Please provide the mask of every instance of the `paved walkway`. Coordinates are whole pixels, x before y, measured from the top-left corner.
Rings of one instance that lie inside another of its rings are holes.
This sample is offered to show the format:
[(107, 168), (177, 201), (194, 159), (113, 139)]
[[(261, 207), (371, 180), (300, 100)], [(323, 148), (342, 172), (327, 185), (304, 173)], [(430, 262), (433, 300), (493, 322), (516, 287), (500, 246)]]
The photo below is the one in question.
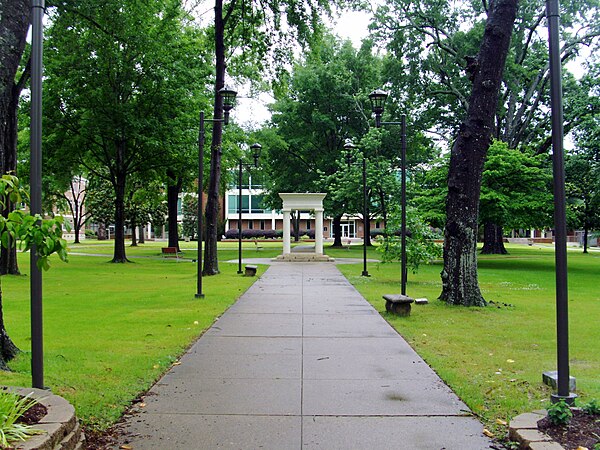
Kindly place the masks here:
[(145, 449), (341, 449), (480, 450), (489, 448), (490, 441), (482, 435), (482, 424), (467, 414), (468, 409), (408, 345), (345, 279), (332, 263), (283, 263), (273, 265), (197, 342), (185, 356), (150, 391), (144, 400), (145, 406), (126, 419), (120, 444), (126, 443), (136, 450)]

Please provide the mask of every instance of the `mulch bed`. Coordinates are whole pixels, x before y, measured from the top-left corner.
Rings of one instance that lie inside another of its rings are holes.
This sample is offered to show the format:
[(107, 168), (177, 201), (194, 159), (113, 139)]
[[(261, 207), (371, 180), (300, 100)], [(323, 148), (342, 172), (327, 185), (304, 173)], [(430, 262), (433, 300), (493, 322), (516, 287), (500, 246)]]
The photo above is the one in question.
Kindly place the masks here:
[(39, 422), (47, 413), (47, 408), (43, 405), (37, 402), (21, 415), (17, 422), (22, 423), (28, 425), (33, 425)]
[(588, 414), (580, 410), (573, 410), (573, 417), (568, 425), (553, 425), (547, 416), (538, 422), (538, 429), (551, 437), (565, 448), (571, 449), (575, 449), (581, 446), (590, 449), (594, 449), (595, 444), (600, 443), (600, 416)]

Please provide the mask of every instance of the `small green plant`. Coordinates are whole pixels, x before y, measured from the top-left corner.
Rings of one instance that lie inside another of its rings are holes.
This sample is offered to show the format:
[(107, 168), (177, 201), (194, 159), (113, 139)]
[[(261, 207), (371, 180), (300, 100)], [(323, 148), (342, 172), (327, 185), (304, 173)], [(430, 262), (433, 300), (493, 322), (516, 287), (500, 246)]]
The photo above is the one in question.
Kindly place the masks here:
[(582, 410), (586, 413), (590, 415), (600, 415), (600, 404), (596, 399), (592, 399), (591, 401), (586, 404), (582, 406)]
[(28, 395), (24, 396), (6, 392), (0, 392), (0, 448), (9, 448), (11, 442), (20, 440), (23, 441), (29, 436), (40, 432), (34, 429), (31, 425), (17, 423), (17, 420), (32, 406), (38, 402)]
[(573, 414), (569, 406), (563, 399), (551, 405), (548, 409), (548, 416), (551, 422), (555, 425), (567, 425), (570, 421), (573, 415)]
[(593, 450), (600, 450), (600, 443), (596, 443), (593, 448)]

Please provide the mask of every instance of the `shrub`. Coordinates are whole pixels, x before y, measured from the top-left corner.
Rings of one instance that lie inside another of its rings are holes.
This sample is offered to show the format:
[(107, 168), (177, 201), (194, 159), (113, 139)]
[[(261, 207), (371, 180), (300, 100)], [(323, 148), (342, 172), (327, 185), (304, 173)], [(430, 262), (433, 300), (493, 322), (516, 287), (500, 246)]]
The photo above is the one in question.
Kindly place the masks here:
[(568, 404), (562, 399), (561, 400), (551, 405), (548, 409), (548, 416), (552, 424), (557, 425), (567, 425), (570, 421), (573, 415), (573, 414)]
[(600, 415), (600, 404), (596, 399), (592, 399), (590, 402), (582, 406), (582, 410), (586, 413), (590, 415)]
[[(279, 235), (276, 230), (267, 230), (251, 229), (242, 230), (242, 239), (270, 239), (275, 238)], [(238, 229), (231, 229), (225, 232), (225, 239), (238, 239)]]
[(385, 233), (385, 229), (379, 228), (375, 228), (370, 230), (370, 235), (372, 238), (376, 238), (379, 236), (383, 236)]
[(230, 229), (225, 232), (225, 238), (228, 239), (234, 239), (238, 238), (238, 229)]
[(87, 240), (88, 239), (95, 239), (97, 238), (97, 234), (93, 230), (87, 229), (86, 229), (84, 233)]

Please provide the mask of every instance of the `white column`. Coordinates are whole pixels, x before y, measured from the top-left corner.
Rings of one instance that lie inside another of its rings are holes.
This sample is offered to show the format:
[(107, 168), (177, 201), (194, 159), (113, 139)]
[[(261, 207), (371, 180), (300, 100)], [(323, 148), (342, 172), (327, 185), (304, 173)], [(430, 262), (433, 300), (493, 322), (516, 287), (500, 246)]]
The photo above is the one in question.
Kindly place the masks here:
[(316, 209), (315, 212), (315, 254), (323, 254), (323, 209)]
[(286, 209), (288, 210), (283, 210), (283, 254), (285, 255), (291, 253), (291, 247), (290, 224), (290, 215), (291, 209)]

